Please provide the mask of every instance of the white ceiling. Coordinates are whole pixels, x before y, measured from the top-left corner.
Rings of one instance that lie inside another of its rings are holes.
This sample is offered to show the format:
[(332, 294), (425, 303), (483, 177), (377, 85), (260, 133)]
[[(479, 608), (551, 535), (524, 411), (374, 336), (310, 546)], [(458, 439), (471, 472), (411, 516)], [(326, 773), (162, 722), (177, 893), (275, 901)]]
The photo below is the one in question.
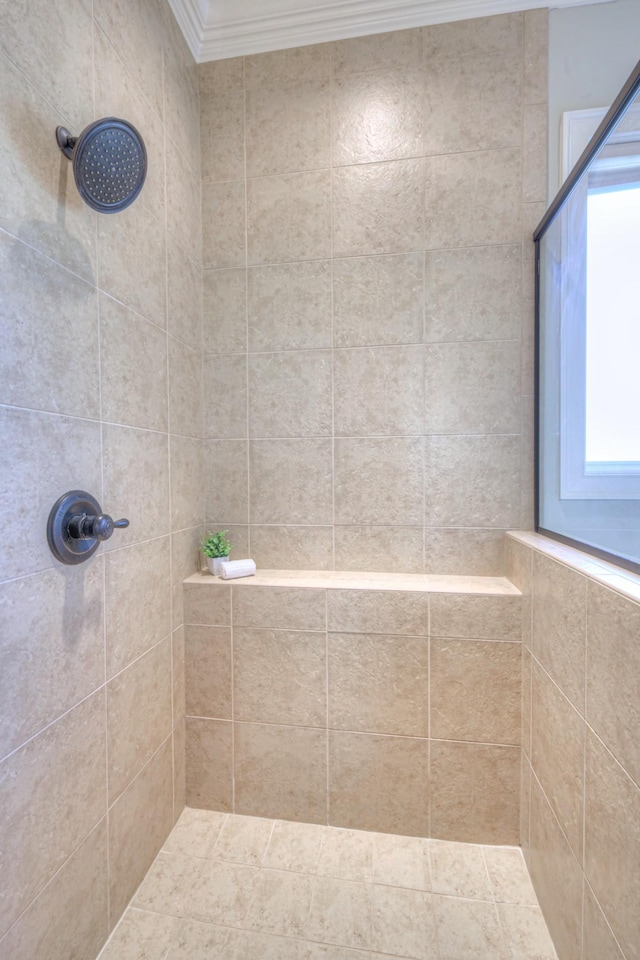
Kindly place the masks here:
[(583, 5), (594, 0), (169, 0), (171, 6), (194, 56), (198, 62), (203, 62), (425, 25), (549, 6), (555, 8)]

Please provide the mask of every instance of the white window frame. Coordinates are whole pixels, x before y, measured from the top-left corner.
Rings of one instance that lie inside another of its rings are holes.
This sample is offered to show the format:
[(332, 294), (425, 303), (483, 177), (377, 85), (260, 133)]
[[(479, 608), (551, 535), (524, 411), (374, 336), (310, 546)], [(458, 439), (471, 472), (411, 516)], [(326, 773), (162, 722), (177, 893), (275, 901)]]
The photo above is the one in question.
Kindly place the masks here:
[[(629, 500), (640, 500), (640, 462), (632, 462), (599, 464), (585, 461), (586, 434), (586, 277), (565, 276), (562, 282), (574, 286), (562, 301), (572, 307), (563, 309), (562, 318), (560, 373), (561, 387), (560, 416), (560, 499)], [(562, 128), (562, 158), (561, 169), (563, 181), (572, 169), (607, 112), (607, 107), (563, 113)], [(610, 138), (609, 142), (636, 143), (640, 141), (640, 106), (633, 106), (627, 113), (625, 119), (632, 119), (632, 129), (626, 133)], [(572, 224), (571, 243), (576, 245), (576, 236), (583, 232), (586, 245), (586, 204), (587, 183), (577, 185), (576, 190), (582, 189), (585, 195), (584, 210), (577, 206), (579, 218), (584, 214), (584, 224)], [(563, 238), (563, 262), (569, 263), (568, 235)], [(625, 165), (623, 160), (618, 159), (607, 165), (619, 168)], [(586, 246), (583, 259), (586, 268)]]

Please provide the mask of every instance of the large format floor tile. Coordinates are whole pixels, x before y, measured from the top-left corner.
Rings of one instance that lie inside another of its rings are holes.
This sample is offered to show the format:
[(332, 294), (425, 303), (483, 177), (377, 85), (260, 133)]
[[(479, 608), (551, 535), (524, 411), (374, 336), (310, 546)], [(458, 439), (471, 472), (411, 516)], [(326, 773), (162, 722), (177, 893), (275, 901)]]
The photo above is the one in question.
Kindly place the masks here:
[(519, 848), (455, 843), (240, 816), (186, 808), (100, 956), (100, 960), (382, 960), (393, 957), (406, 960), (553, 960), (556, 956)]

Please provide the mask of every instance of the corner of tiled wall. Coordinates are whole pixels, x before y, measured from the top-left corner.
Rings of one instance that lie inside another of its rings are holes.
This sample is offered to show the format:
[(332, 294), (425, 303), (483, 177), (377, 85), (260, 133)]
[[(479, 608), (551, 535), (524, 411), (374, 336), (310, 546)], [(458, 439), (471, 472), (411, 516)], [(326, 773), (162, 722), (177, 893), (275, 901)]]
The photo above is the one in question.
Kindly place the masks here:
[(237, 557), (250, 552), (261, 567), (276, 567), (496, 575), (503, 573), (503, 531), (532, 526), (533, 267), (531, 233), (545, 203), (547, 10), (538, 10), (354, 39), (200, 65), (203, 197), (204, 347), (206, 369), (226, 402), (213, 390), (204, 403), (207, 520), (230, 529)]
[(640, 897), (640, 785), (640, 755), (637, 744), (637, 678), (640, 668), (637, 638), (640, 634), (640, 604), (617, 590), (597, 573), (598, 563), (585, 564), (595, 572), (590, 575), (580, 554), (538, 536), (536, 547), (509, 538), (509, 577), (523, 591), (525, 607), (524, 646), (522, 843), (534, 885), (560, 959), (629, 960), (637, 955), (637, 903)]

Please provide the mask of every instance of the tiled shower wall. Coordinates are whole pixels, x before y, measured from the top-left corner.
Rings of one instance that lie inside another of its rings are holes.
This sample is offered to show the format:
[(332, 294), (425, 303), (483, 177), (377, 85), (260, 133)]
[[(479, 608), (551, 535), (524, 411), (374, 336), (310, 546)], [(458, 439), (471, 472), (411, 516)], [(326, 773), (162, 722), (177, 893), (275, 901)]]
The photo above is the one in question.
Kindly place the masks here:
[[(0, 957), (4, 960), (92, 959), (114, 924), (183, 807), (182, 579), (196, 569), (198, 528), (202, 520), (200, 360), (201, 356), (199, 121), (196, 70), (167, 6), (160, 0), (35, 1), (28, 4), (0, 4), (0, 125), (4, 147), (0, 183), (0, 501), (2, 536), (0, 552)], [(138, 126), (148, 146), (149, 178), (138, 201), (116, 216), (98, 216), (82, 203), (74, 185), (71, 166), (55, 144), (55, 127), (61, 123), (77, 134), (96, 117), (121, 115)], [(59, 495), (76, 487), (93, 492), (107, 512), (132, 521), (89, 561), (77, 567), (62, 567), (48, 551), (45, 532), (48, 512)]]
[(236, 557), (251, 554), (262, 567), (365, 570), (492, 575), (502, 572), (504, 529), (532, 527), (533, 251), (530, 233), (543, 212), (546, 193), (546, 85), (547, 11), (541, 10), (399, 32), (200, 65), (203, 202), (206, 518), (213, 527), (229, 527)]
[(428, 587), (421, 577), (379, 578), (374, 585), (356, 577), (338, 583), (332, 578), (270, 582), (268, 575), (230, 585), (205, 574), (195, 574), (185, 584), (186, 777), (188, 806), (353, 828), (471, 842), (506, 844), (518, 843), (520, 800), (521, 657), (522, 597), (508, 582), (460, 578), (443, 593), (442, 579)]
[(522, 590), (525, 607), (523, 638), (523, 755), (521, 840), (538, 898), (561, 960), (639, 960), (640, 948), (638, 934), (640, 891), (640, 751), (638, 743), (638, 676), (640, 672), (640, 604), (619, 591), (625, 578), (608, 574), (616, 569), (607, 564), (604, 572), (596, 560), (585, 563), (584, 555), (541, 538), (524, 534), (525, 543), (509, 540), (510, 578)]

